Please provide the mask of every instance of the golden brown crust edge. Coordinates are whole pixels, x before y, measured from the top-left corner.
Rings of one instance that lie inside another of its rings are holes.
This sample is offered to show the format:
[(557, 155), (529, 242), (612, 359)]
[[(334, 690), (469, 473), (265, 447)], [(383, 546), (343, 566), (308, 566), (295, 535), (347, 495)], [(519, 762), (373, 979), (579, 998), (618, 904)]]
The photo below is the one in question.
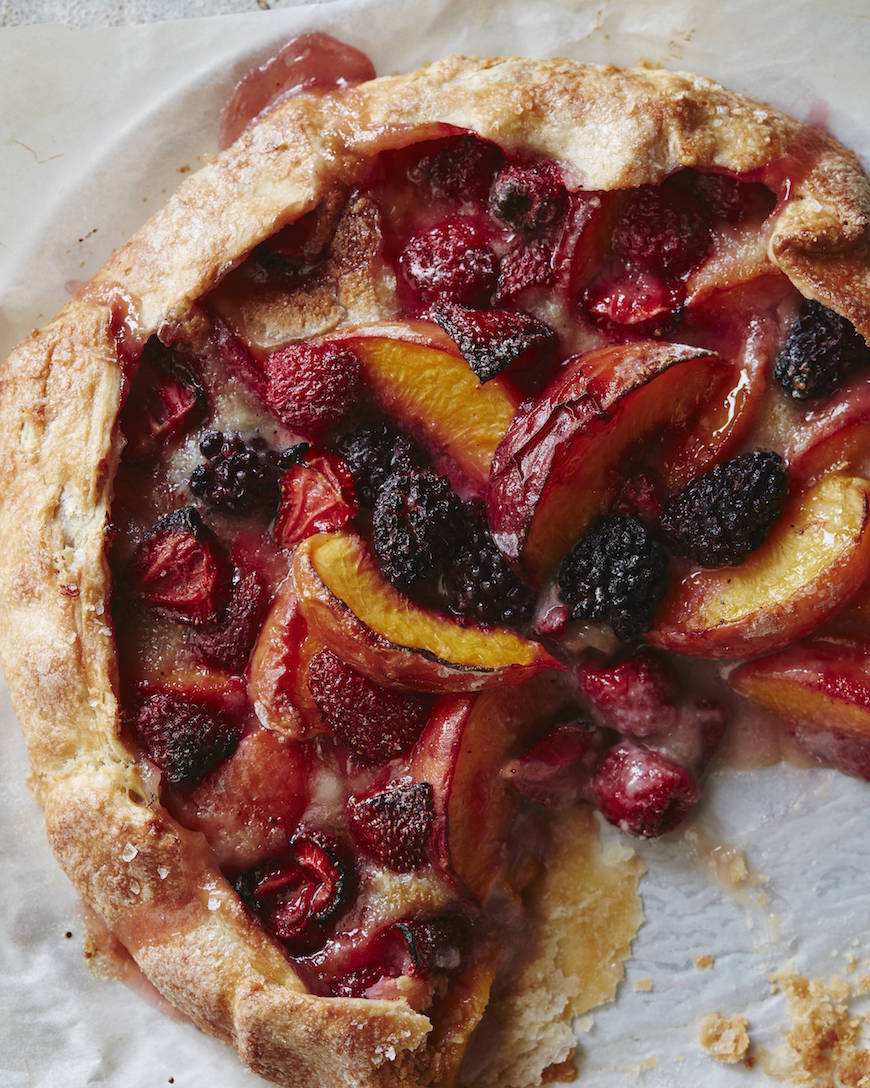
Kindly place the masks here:
[(353, 175), (362, 158), (386, 145), (417, 141), (443, 124), (474, 129), (506, 146), (520, 145), (564, 162), (584, 187), (607, 189), (657, 181), (680, 165), (748, 172), (797, 155), (804, 167), (791, 199), (780, 211), (769, 254), (802, 292), (842, 312), (870, 339), (870, 272), (867, 265), (870, 185), (853, 154), (786, 117), (695, 76), (645, 69), (625, 70), (556, 61), (447, 59), (417, 73), (380, 79), (347, 91), (292, 99), (252, 128), (239, 142), (190, 179), (48, 327), (19, 345), (0, 372), (0, 585), (0, 658), (28, 744), (36, 793), (44, 804), (50, 844), (76, 887), (124, 943), (159, 990), (202, 1028), (234, 1043), (250, 1067), (286, 1086), (427, 1084), (436, 1076), (437, 1060), (423, 1048), (430, 1022), (402, 1003), (317, 999), (306, 993), (281, 952), (246, 915), (197, 836), (182, 830), (157, 804), (148, 804), (135, 764), (117, 737), (114, 652), (108, 617), (105, 523), (120, 446), (115, 427), (122, 382), (113, 338), (111, 295), (126, 298), (143, 338), (183, 311), (262, 239), (315, 204), (336, 178)]

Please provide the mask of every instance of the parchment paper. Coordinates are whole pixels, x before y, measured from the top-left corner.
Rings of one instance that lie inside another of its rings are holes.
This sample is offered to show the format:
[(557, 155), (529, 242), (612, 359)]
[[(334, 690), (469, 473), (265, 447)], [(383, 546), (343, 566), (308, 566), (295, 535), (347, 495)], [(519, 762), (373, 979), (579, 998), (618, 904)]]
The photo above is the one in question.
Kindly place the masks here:
[[(92, 31), (39, 27), (0, 30), (0, 355), (64, 304), (68, 282), (88, 277), (110, 250), (124, 240), (216, 143), (217, 112), (238, 72), (302, 29), (325, 29), (367, 50), (380, 73), (411, 68), (448, 51), (569, 55), (583, 60), (633, 63), (642, 58), (707, 74), (798, 115), (823, 122), (870, 161), (870, 121), (867, 117), (870, 6), (867, 1), (732, 0), (728, 3), (553, 0), (343, 1), (264, 14)], [(846, 957), (870, 958), (870, 786), (829, 771), (778, 768), (716, 774), (707, 789), (700, 821), (713, 837), (744, 847), (751, 869), (767, 879), (735, 897), (713, 881), (686, 837), (639, 847), (649, 872), (643, 886), (647, 915), (619, 1001), (598, 1013), (582, 1042), (581, 1082), (591, 1088), (623, 1084), (640, 1075), (649, 1088), (767, 1083), (762, 1072), (716, 1066), (696, 1044), (697, 1020), (706, 1011), (747, 1012), (754, 1040), (773, 1046), (786, 1020), (782, 999), (771, 995), (767, 975), (790, 959), (812, 976), (844, 972)], [(155, 1088), (173, 1081), (180, 1088), (241, 1088), (263, 1083), (242, 1070), (234, 1054), (182, 1022), (169, 1020), (121, 984), (94, 981), (81, 958), (82, 929), (73, 892), (49, 854), (40, 813), (27, 792), (25, 749), (4, 688), (0, 700), (0, 1083), (5, 1088), (74, 1088), (91, 1085)], [(716, 967), (703, 973), (692, 966), (694, 955), (713, 954)], [(633, 983), (651, 978), (653, 991), (635, 992)]]

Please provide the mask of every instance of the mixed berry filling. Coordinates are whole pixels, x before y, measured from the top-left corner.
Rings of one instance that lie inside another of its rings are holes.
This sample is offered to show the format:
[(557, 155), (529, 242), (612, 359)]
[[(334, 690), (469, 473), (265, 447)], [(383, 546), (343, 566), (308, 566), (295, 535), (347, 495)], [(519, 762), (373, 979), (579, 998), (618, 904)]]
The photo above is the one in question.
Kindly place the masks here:
[(160, 798), (182, 824), (203, 833), (248, 910), (281, 943), (312, 990), (338, 996), (404, 996), (423, 1009), (439, 998), (444, 981), (490, 955), (514, 821), (526, 811), (589, 804), (626, 833), (649, 838), (670, 832), (692, 813), (723, 735), (747, 699), (821, 762), (870, 778), (870, 654), (866, 574), (870, 560), (870, 349), (843, 316), (801, 297), (765, 255), (776, 194), (755, 179), (684, 169), (656, 184), (622, 192), (586, 193), (560, 164), (507, 152), (471, 133), (456, 133), (378, 155), (344, 188), (261, 244), (208, 295), (144, 346), (120, 420), (126, 442), (112, 509), (113, 604), (126, 737), (160, 779)]

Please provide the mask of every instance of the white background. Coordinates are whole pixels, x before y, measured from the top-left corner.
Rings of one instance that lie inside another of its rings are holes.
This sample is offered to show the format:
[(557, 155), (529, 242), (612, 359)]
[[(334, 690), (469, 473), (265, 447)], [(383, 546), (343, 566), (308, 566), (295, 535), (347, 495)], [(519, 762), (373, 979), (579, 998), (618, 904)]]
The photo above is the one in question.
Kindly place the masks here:
[[(369, 52), (380, 73), (411, 68), (447, 52), (551, 54), (624, 64), (646, 59), (707, 74), (802, 117), (826, 118), (832, 131), (869, 161), (870, 2), (638, 2), (505, 0), (392, 2), (310, 4), (265, 14), (87, 31), (46, 26), (0, 30), (0, 355), (64, 304), (67, 282), (87, 277), (179, 183), (179, 169), (215, 148), (217, 112), (238, 72), (301, 29), (327, 29)], [(641, 1081), (649, 1088), (766, 1084), (763, 1073), (714, 1066), (695, 1043), (697, 1019), (706, 1011), (747, 1012), (755, 1039), (771, 1047), (786, 1020), (782, 999), (769, 994), (768, 974), (791, 958), (813, 976), (841, 971), (848, 953), (870, 958), (870, 786), (827, 772), (776, 768), (714, 775), (702, 811), (702, 824), (713, 837), (743, 846), (753, 871), (766, 877), (770, 904), (758, 904), (759, 888), (738, 898), (716, 885), (684, 838), (642, 846), (649, 874), (642, 885), (647, 915), (619, 1002), (595, 1015), (591, 1034), (583, 1037), (582, 1083), (597, 1088), (625, 1083), (639, 1063), (653, 1056), (659, 1062)], [(179, 1088), (236, 1088), (263, 1083), (242, 1071), (233, 1053), (184, 1024), (168, 1020), (120, 984), (93, 981), (80, 955), (82, 930), (73, 893), (49, 855), (38, 810), (25, 790), (26, 756), (5, 692), (0, 690), (0, 1085), (7, 1088), (78, 1088), (85, 1085), (155, 1088), (173, 1078)], [(704, 952), (716, 956), (714, 971), (698, 972), (691, 960)], [(652, 993), (634, 993), (632, 981), (652, 977)], [(155, 3), (118, 6), (125, 12), (169, 7)], [(15, 13), (15, 0), (2, 0), (1, 14)], [(74, 3), (59, 7), (82, 10), (100, 5)]]

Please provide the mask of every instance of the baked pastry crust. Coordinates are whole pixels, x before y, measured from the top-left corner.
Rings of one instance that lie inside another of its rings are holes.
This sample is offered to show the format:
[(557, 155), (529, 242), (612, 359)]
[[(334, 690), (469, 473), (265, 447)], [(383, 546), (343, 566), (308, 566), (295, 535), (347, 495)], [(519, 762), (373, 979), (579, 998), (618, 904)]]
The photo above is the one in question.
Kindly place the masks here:
[(853, 155), (827, 136), (701, 77), (659, 70), (587, 66), (564, 60), (451, 58), (412, 74), (381, 78), (347, 90), (292, 98), (250, 128), (239, 141), (184, 183), (163, 208), (108, 262), (51, 323), (16, 347), (0, 373), (0, 657), (29, 748), (34, 792), (43, 805), (50, 844), (73, 883), (161, 992), (203, 1029), (234, 1044), (251, 1069), (288, 1087), (425, 1085), (450, 1081), (459, 1048), (427, 1044), (433, 1024), (403, 1001), (321, 998), (309, 994), (278, 947), (250, 918), (210, 857), (201, 836), (182, 829), (149, 793), (118, 732), (117, 667), (110, 623), (107, 518), (122, 442), (116, 423), (126, 384), (116, 345), (119, 332), (141, 344), (167, 321), (179, 318), (258, 243), (315, 206), (334, 185), (354, 181), (368, 156), (459, 128), (560, 161), (583, 188), (606, 190), (656, 182), (682, 165), (744, 174), (777, 170), (791, 177), (791, 196), (777, 207), (768, 255), (802, 293), (842, 313), (870, 340), (870, 183)]

